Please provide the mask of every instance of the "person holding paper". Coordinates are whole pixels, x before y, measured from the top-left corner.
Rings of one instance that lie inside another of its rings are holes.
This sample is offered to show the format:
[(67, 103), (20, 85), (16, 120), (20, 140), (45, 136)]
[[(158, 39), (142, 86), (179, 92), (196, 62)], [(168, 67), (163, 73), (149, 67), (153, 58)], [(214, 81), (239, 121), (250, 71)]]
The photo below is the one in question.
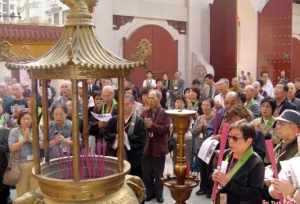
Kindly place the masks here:
[(219, 193), (225, 195), (227, 198), (227, 203), (232, 204), (262, 204), (262, 193), (264, 178), (264, 164), (259, 155), (255, 153), (252, 146), (253, 140), (255, 136), (255, 128), (248, 123), (244, 121), (238, 121), (231, 126), (229, 130), (229, 140), (230, 152), (222, 163), (221, 167), (216, 170), (213, 175), (213, 180), (219, 184), (220, 188)]
[[(131, 165), (130, 175), (138, 176), (142, 179), (142, 166), (141, 166), (144, 149), (146, 142), (146, 129), (145, 124), (142, 118), (138, 116), (134, 110), (134, 104), (135, 100), (133, 95), (129, 94), (124, 94), (124, 107), (126, 107), (124, 110), (124, 130), (125, 128), (124, 137), (124, 147), (126, 154), (127, 159)], [(117, 121), (117, 116), (115, 116), (109, 120), (104, 136), (109, 148), (112, 148), (108, 151), (114, 152), (115, 156), (118, 148), (118, 142), (117, 125), (118, 119)]]
[(280, 172), (278, 178), (271, 181), (272, 184), (269, 189), (270, 194), (273, 198), (278, 199), (284, 198), (285, 203), (292, 202), (299, 204), (300, 202), (300, 179), (299, 168), (300, 158), (298, 154), (298, 157), (295, 157), (289, 160), (284, 162), (285, 164)]

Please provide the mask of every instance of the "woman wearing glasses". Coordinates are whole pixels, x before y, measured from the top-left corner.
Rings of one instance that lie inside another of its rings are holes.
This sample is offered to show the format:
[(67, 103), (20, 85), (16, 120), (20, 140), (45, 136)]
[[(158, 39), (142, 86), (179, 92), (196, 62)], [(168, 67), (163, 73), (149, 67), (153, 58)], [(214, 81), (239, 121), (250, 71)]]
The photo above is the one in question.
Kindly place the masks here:
[(254, 151), (252, 147), (253, 140), (255, 136), (255, 128), (248, 123), (244, 121), (238, 121), (231, 126), (229, 132), (229, 143), (230, 151), (223, 162), (220, 169), (219, 167), (213, 174), (213, 180), (218, 183), (220, 187), (219, 194), (223, 196), (220, 197), (226, 197), (227, 203), (234, 204), (262, 204), (262, 192), (264, 180), (264, 164), (260, 157)]

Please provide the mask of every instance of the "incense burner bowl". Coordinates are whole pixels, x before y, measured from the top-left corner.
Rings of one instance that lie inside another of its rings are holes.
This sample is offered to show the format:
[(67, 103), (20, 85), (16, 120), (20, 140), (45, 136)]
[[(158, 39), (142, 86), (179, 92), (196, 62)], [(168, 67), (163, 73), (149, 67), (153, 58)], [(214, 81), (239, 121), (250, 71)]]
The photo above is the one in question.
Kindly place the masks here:
[[(43, 163), (41, 165), (41, 174), (37, 175), (33, 169), (33, 174), (38, 181), (40, 189), (34, 193), (25, 195), (28, 199), (18, 198), (15, 203), (18, 204), (25, 204), (30, 203), (29, 200), (40, 200), (36, 203), (53, 204), (72, 204), (76, 203), (81, 204), (106, 204), (111, 203), (134, 204), (140, 203), (144, 197), (144, 189), (143, 182), (138, 177), (126, 176), (130, 169), (130, 164), (126, 161), (124, 161), (124, 172), (118, 172), (118, 163), (116, 158), (110, 157), (104, 157), (104, 175), (98, 178), (82, 179), (78, 182), (75, 181), (66, 177), (64, 172), (72, 172), (67, 168), (72, 168), (72, 165), (62, 165), (63, 163), (67, 164), (71, 157), (64, 157), (52, 160), (51, 160), (49, 164)], [(87, 167), (83, 167), (83, 171), (87, 172), (88, 171)], [(84, 174), (80, 175), (84, 177)], [(33, 196), (37, 199), (31, 197)]]

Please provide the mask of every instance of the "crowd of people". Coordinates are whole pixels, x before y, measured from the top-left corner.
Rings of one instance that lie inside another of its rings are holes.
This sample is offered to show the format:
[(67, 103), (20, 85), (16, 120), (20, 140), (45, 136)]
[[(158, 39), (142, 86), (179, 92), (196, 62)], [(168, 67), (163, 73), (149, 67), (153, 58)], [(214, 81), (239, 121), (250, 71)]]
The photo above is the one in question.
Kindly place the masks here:
[[(276, 202), (282, 200), (286, 203), (300, 203), (300, 176), (299, 171), (294, 172), (292, 167), (298, 160), (300, 145), (300, 78), (290, 80), (282, 73), (276, 84), (272, 83), (268, 72), (262, 72), (257, 80), (248, 73), (243, 72), (231, 80), (224, 78), (215, 81), (213, 74), (207, 74), (203, 80), (196, 79), (189, 83), (184, 81), (181, 77), (181, 72), (176, 72), (171, 78), (166, 73), (160, 79), (154, 79), (153, 74), (149, 70), (140, 88), (126, 78), (124, 82), (125, 90), (124, 95), (124, 147), (118, 147), (118, 133), (117, 128), (118, 102), (115, 96), (118, 90), (112, 79), (88, 80), (88, 90), (83, 90), (82, 84), (78, 83), (79, 93), (79, 121), (81, 133), (83, 120), (88, 120), (89, 128), (89, 149), (92, 154), (99, 154), (96, 147), (99, 142), (106, 145), (106, 155), (116, 156), (118, 148), (124, 148), (127, 159), (131, 165), (130, 174), (140, 177), (144, 182), (146, 190), (145, 202), (155, 199), (160, 203), (164, 203), (163, 188), (161, 181), (165, 167), (166, 155), (170, 153), (175, 163), (176, 149), (176, 137), (170, 117), (165, 113), (165, 109), (187, 109), (194, 110), (198, 113), (191, 118), (190, 127), (185, 136), (186, 148), (186, 158), (189, 171), (200, 173), (200, 183), (196, 195), (220, 199), (225, 195), (228, 204), (256, 204)], [(31, 173), (32, 163), (32, 99), (31, 89), (27, 83), (20, 84), (14, 78), (0, 84), (0, 203), (6, 204), (10, 202), (10, 189), (15, 187), (17, 197), (36, 188), (37, 184)], [(49, 155), (50, 159), (59, 157), (63, 155), (71, 155), (72, 137), (72, 94), (70, 81), (63, 81), (56, 90), (49, 82), (48, 86), (49, 124)], [(7, 186), (3, 181), (4, 174), (8, 169), (9, 160), (17, 161), (21, 170), (21, 175), (16, 186)], [(43, 119), (40, 96), (38, 100), (38, 121), (41, 131), (43, 128)], [(201, 150), (208, 144), (215, 144), (210, 155), (201, 155)], [(88, 107), (82, 107), (82, 101), (83, 91), (87, 91), (89, 99)], [(84, 108), (88, 109), (89, 117), (84, 119), (81, 113)], [(271, 140), (274, 159), (272, 159), (272, 152), (266, 144), (266, 140)], [(43, 134), (40, 130), (40, 146), (43, 150)], [(107, 120), (99, 120), (98, 115), (106, 116)], [(279, 175), (274, 174), (275, 168)]]

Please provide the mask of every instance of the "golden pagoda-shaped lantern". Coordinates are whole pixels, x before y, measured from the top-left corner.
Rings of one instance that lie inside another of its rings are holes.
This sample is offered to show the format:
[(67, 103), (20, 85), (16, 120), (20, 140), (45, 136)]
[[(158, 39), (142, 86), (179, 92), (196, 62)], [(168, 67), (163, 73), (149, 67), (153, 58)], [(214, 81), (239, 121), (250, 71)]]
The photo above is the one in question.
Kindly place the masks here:
[[(137, 178), (125, 179), (126, 175), (130, 169), (130, 164), (124, 160), (124, 154), (122, 148), (118, 148), (117, 158), (108, 157), (104, 157), (104, 176), (90, 179), (82, 179), (81, 171), (82, 165), (80, 161), (80, 150), (78, 102), (78, 82), (82, 80), (83, 88), (83, 145), (88, 148), (88, 110), (87, 79), (112, 78), (118, 78), (118, 146), (123, 147), (124, 143), (123, 139), (124, 135), (124, 117), (123, 108), (124, 78), (128, 75), (133, 68), (144, 66), (144, 62), (133, 62), (117, 57), (108, 51), (104, 49), (95, 36), (94, 27), (91, 13), (96, 4), (96, 0), (62, 0), (70, 9), (64, 31), (60, 39), (54, 47), (46, 54), (40, 58), (30, 62), (22, 63), (7, 63), (8, 69), (23, 69), (27, 70), (32, 80), (33, 106), (32, 116), (33, 118), (33, 151), (34, 163), (33, 174), (38, 181), (43, 203), (49, 204), (64, 203), (68, 204), (81, 203), (113, 203), (132, 204), (139, 203), (143, 197), (143, 186)], [(72, 155), (49, 160), (49, 141), (48, 137), (49, 121), (47, 87), (47, 80), (60, 79), (71, 80), (72, 84), (72, 104), (73, 108), (72, 117)], [(42, 87), (42, 99), (43, 129), (43, 147), (45, 154), (45, 160), (41, 163), (39, 141), (39, 134), (37, 121), (37, 104), (38, 82), (40, 80)], [(71, 177), (68, 179), (61, 179), (58, 175), (58, 171), (64, 171), (59, 164), (67, 160), (70, 161), (71, 166), (64, 166), (71, 169)]]

